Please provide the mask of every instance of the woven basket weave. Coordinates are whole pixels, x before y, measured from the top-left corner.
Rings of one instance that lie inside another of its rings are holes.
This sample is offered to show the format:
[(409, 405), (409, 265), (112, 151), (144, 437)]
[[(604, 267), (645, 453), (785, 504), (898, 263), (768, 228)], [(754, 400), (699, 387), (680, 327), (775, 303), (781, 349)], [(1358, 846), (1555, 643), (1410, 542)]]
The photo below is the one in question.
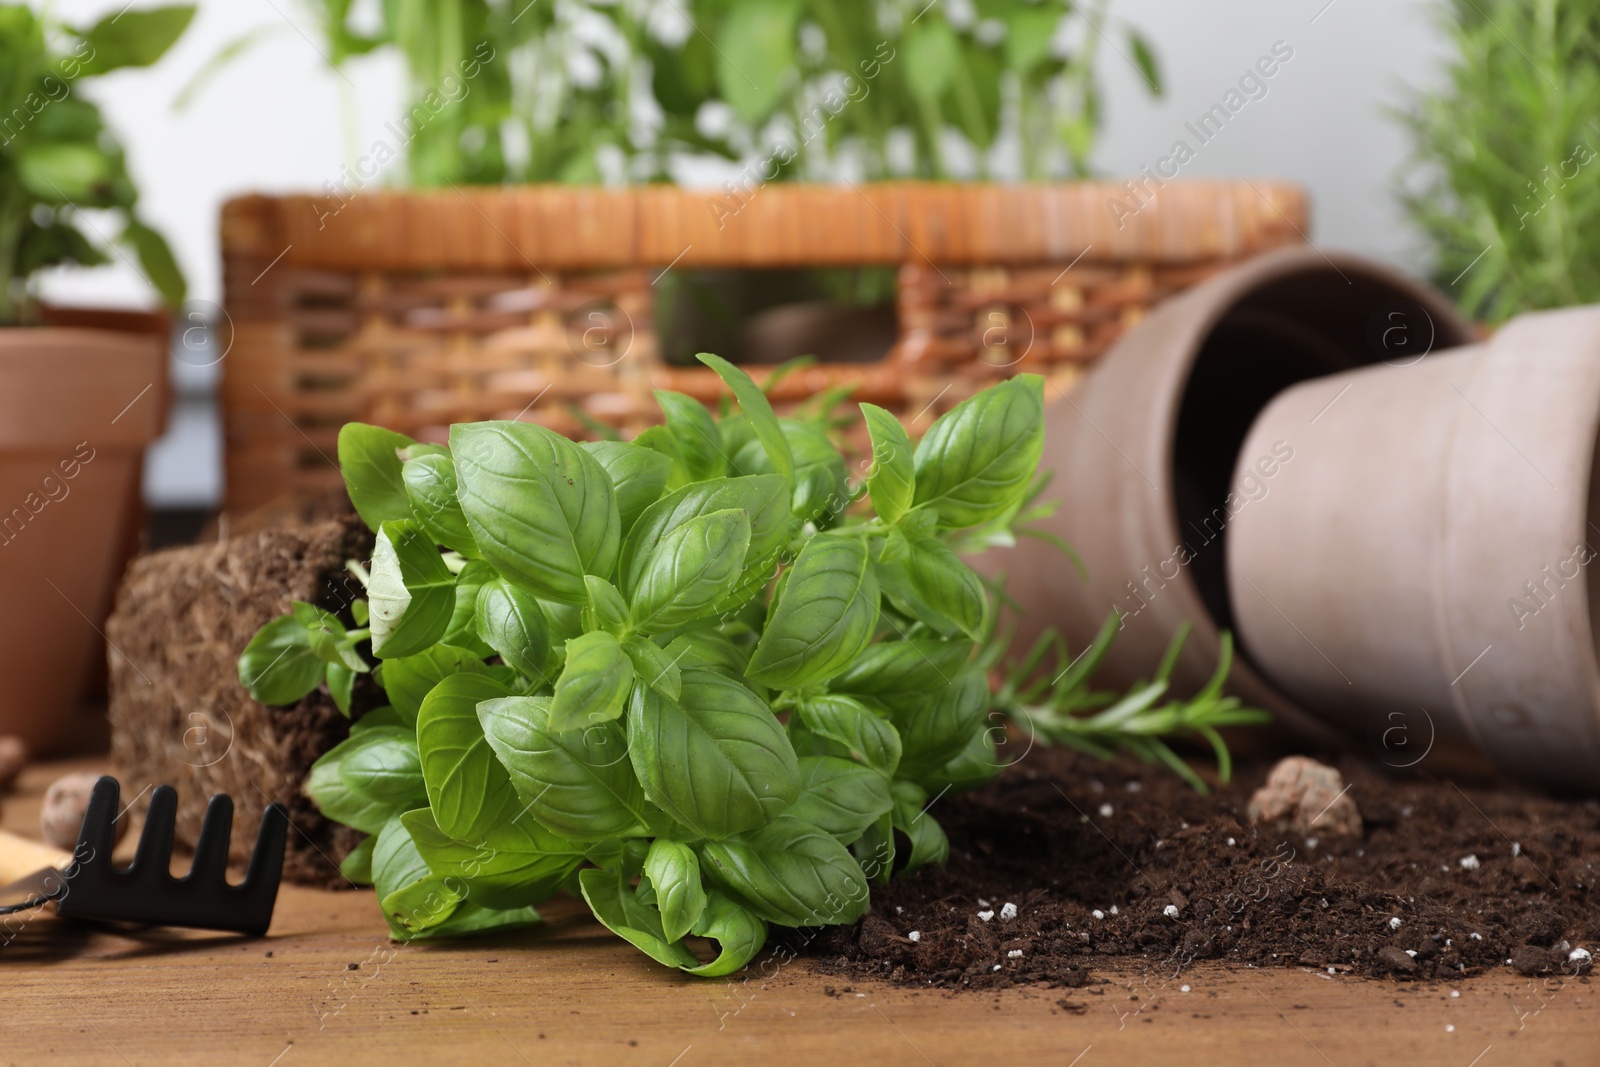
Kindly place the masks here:
[(252, 508), (290, 491), (314, 490), (339, 481), (333, 459), (338, 428), (351, 419), (377, 423), (425, 440), (441, 440), (450, 422), (515, 417), (583, 437), (588, 419), (633, 433), (656, 418), (651, 388), (670, 388), (711, 401), (722, 389), (710, 371), (663, 364), (654, 327), (654, 283), (670, 269), (891, 265), (897, 267), (898, 340), (879, 364), (820, 364), (787, 376), (773, 393), (779, 409), (836, 385), (914, 419), (936, 415), (991, 380), (1026, 371), (1045, 373), (1062, 389), (1158, 300), (1250, 255), (1302, 240), (1307, 225), (1304, 193), (1279, 183), (1171, 183), (1143, 203), (1113, 184), (769, 186), (737, 196), (657, 186), (615, 190), (538, 187), (321, 197), (245, 197), (228, 202), (221, 217), (226, 309), (234, 327), (223, 384), (229, 509)]

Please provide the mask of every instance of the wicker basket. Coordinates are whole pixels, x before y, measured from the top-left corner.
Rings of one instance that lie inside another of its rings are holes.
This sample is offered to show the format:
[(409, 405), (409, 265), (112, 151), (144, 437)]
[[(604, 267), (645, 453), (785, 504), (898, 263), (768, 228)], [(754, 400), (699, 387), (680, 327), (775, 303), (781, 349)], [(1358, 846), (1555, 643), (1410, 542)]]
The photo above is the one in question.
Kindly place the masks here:
[(378, 423), (425, 440), (441, 440), (450, 422), (519, 417), (580, 437), (590, 419), (633, 433), (656, 418), (650, 389), (669, 387), (710, 401), (722, 388), (710, 371), (663, 364), (654, 329), (654, 283), (670, 269), (896, 265), (898, 340), (879, 364), (819, 364), (785, 377), (773, 394), (779, 408), (836, 385), (914, 419), (937, 414), (992, 379), (1035, 370), (1064, 387), (1158, 300), (1250, 255), (1301, 240), (1307, 225), (1304, 192), (1292, 185), (1245, 183), (1171, 183), (1143, 205), (1123, 186), (1089, 183), (1024, 186), (900, 184), (830, 187), (777, 184), (734, 196), (658, 186), (611, 190), (546, 187), (391, 193), (353, 197), (247, 197), (228, 202), (221, 217), (226, 307), (234, 332), (224, 366), (228, 507), (237, 510), (339, 480), (333, 459), (338, 428), (349, 419)]

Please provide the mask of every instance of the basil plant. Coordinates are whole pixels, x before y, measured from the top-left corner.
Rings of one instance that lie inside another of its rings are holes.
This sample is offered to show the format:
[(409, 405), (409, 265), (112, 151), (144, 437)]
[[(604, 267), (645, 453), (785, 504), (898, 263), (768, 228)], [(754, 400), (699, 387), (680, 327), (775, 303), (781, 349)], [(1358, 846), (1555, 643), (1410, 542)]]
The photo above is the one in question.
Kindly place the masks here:
[[(729, 384), (740, 409), (719, 419), (687, 395), (657, 392), (666, 422), (633, 440), (576, 443), (536, 424), (489, 422), (453, 426), (446, 448), (359, 423), (343, 428), (338, 450), (351, 501), (377, 537), (363, 596), (341, 617), (306, 603), (264, 627), (241, 654), (240, 680), (259, 701), (288, 705), (324, 683), (348, 715), (355, 676), (371, 671), (388, 702), (354, 721), (349, 738), (315, 762), (305, 788), (326, 816), (370, 835), (343, 865), (351, 880), (372, 883), (397, 939), (455, 935), (538, 921), (535, 907), (563, 889), (581, 896), (602, 923), (658, 961), (700, 975), (728, 975), (763, 947), (769, 927), (852, 923), (868, 910), (870, 883), (947, 857), (948, 843), (929, 802), (947, 789), (978, 785), (998, 772), (988, 679), (976, 652), (991, 630), (991, 592), (952, 549), (1008, 542), (1012, 524), (1028, 514), (1042, 446), (1042, 378), (1025, 375), (978, 393), (936, 421), (916, 447), (889, 411), (861, 404), (874, 449), (862, 485), (853, 484), (823, 420), (780, 419), (750, 377), (717, 356), (701, 355)], [(718, 954), (705, 964), (684, 943), (689, 935), (717, 942)]]

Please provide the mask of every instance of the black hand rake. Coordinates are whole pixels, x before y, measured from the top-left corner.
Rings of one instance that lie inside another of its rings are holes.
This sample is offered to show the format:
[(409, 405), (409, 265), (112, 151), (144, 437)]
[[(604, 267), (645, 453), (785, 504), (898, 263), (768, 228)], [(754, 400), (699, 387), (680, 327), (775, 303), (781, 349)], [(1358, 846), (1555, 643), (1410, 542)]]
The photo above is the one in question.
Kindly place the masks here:
[(133, 862), (120, 870), (113, 864), (114, 826), (119, 804), (119, 786), (114, 777), (100, 777), (92, 791), (76, 848), (70, 856), (5, 835), (0, 851), (8, 848), (49, 864), (0, 892), (27, 897), (20, 903), (0, 907), (0, 915), (53, 903), (63, 917), (228, 931), (263, 936), (269, 927), (279, 887), (288, 827), (287, 812), (275, 802), (264, 813), (245, 879), (237, 886), (228, 884), (226, 870), (234, 804), (227, 795), (215, 795), (208, 804), (189, 874), (177, 879), (169, 873), (177, 807), (177, 793), (167, 785), (155, 788)]

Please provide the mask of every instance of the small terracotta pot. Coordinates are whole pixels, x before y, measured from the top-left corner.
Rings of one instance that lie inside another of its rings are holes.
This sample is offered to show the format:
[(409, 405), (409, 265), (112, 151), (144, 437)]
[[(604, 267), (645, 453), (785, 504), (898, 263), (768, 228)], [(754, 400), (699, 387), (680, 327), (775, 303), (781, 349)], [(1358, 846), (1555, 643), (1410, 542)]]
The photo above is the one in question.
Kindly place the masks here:
[(1295, 451), (1266, 498), (1235, 516), (1227, 549), (1229, 585), (1240, 635), (1252, 661), (1301, 705), (1352, 730), (1389, 722), (1427, 737), (1422, 719), (1444, 740), (1469, 740), (1510, 774), (1587, 792), (1600, 788), (1600, 680), (1594, 610), (1600, 599), (1600, 570), (1593, 565), (1600, 539), (1595, 457), (1600, 435), (1600, 306), (1523, 315), (1481, 344), (1429, 356), (1413, 365), (1371, 367), (1302, 384), (1282, 393), (1262, 412), (1245, 443), (1240, 460), (1286, 441)]
[(156, 336), (100, 329), (23, 327), (0, 329), (0, 605), (0, 733), (21, 737), (36, 754), (68, 748), (81, 726), (77, 705), (107, 652), (101, 632), (141, 509), (138, 497), (143, 451), (164, 426), (168, 401), (166, 348)]
[[(1241, 448), (1255, 418), (1274, 396), (1298, 382), (1384, 360), (1404, 361), (1421, 352), (1471, 341), (1473, 328), (1437, 292), (1384, 267), (1355, 257), (1300, 248), (1261, 255), (1161, 304), (1117, 344), (1070, 395), (1050, 392), (1043, 466), (1055, 475), (1047, 494), (1063, 503), (1045, 526), (1075, 546), (1087, 569), (1087, 581), (1050, 545), (1026, 538), (1011, 552), (991, 554), (985, 567), (1009, 572), (1008, 592), (1024, 610), (1018, 621), (1023, 640), (1048, 624), (1062, 631), (1075, 655), (1115, 610), (1124, 621), (1098, 678), (1113, 687), (1151, 676), (1174, 632), (1186, 621), (1194, 627), (1172, 676), (1175, 693), (1194, 692), (1210, 677), (1220, 651), (1220, 632), (1235, 625), (1224, 567), (1224, 548), (1233, 522), (1229, 482), (1236, 467), (1273, 459)], [(1328, 724), (1298, 708), (1241, 656), (1235, 662), (1229, 689), (1304, 739), (1334, 745), (1348, 742)], [(1271, 493), (1276, 480), (1257, 474)], [(1293, 467), (1279, 459), (1274, 475)]]

